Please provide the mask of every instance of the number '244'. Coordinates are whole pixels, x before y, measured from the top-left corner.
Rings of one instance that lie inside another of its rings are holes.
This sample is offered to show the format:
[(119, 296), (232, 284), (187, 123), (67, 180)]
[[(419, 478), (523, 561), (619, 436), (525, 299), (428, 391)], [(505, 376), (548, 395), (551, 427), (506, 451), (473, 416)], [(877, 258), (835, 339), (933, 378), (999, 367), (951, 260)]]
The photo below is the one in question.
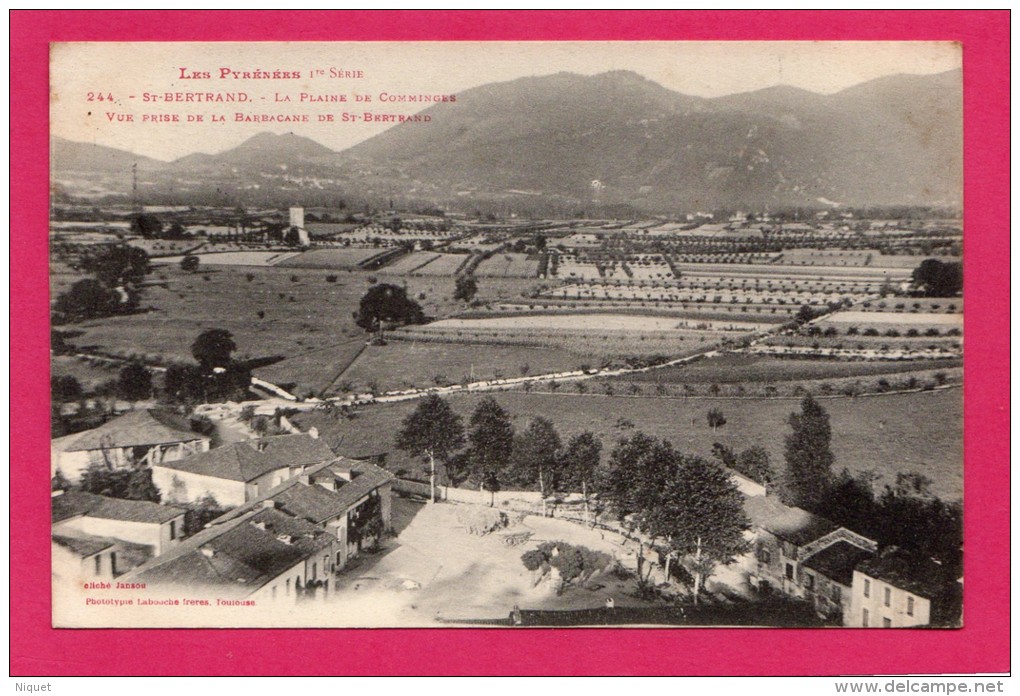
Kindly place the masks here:
[(87, 101), (91, 102), (96, 101), (102, 102), (103, 101), (114, 101), (112, 93), (92, 92), (91, 91), (87, 93)]

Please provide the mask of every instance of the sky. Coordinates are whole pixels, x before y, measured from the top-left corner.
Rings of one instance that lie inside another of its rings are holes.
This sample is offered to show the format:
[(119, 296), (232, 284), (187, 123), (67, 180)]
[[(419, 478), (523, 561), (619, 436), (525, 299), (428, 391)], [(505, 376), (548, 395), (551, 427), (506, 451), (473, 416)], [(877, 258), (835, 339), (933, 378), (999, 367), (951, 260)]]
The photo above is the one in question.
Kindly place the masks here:
[[(115, 147), (166, 161), (196, 152), (216, 153), (235, 146), (259, 132), (295, 132), (336, 150), (345, 149), (394, 125), (386, 122), (365, 122), (363, 113), (414, 114), (431, 104), (413, 103), (379, 103), (379, 95), (455, 94), (479, 85), (565, 71), (588, 75), (614, 70), (631, 70), (670, 89), (693, 96), (714, 97), (784, 84), (827, 94), (882, 76), (899, 73), (932, 74), (961, 67), (960, 45), (943, 42), (640, 42), (292, 43), (66, 43), (51, 46), (51, 134), (73, 140)], [(188, 94), (245, 94), (248, 103), (144, 102), (145, 94), (165, 95), (168, 91), (186, 100)], [(310, 122), (237, 122), (237, 115), (306, 115)], [(258, 70), (300, 73), (300, 78), (263, 79), (243, 76)], [(317, 97), (346, 97), (348, 102), (300, 102), (301, 94)], [(181, 79), (183, 73), (207, 73), (210, 78)], [(359, 118), (355, 121), (341, 121), (343, 111)], [(371, 103), (353, 101), (358, 97), (372, 99)]]

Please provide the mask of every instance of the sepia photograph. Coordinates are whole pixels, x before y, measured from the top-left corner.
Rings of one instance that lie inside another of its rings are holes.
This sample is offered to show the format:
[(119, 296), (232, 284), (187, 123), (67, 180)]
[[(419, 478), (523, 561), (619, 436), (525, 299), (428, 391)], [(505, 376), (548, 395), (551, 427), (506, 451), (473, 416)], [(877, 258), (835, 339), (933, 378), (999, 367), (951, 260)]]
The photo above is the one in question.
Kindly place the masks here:
[(52, 627), (60, 628), (470, 628), (561, 627), (962, 628), (964, 581), (963, 312), (963, 51), (956, 41), (413, 42), (56, 42), (49, 45), (49, 235)]

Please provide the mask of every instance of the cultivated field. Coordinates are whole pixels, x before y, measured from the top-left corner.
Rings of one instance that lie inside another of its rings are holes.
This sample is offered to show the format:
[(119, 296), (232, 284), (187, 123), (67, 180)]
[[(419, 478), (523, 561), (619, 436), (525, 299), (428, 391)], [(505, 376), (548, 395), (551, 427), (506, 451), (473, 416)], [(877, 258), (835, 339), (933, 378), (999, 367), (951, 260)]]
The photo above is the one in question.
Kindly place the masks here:
[(537, 276), (539, 261), (538, 256), (531, 256), (519, 253), (498, 253), (481, 262), (473, 273), (480, 277), (495, 277), (499, 278), (510, 277), (533, 278)]
[[(200, 260), (200, 265), (211, 266), (273, 266), (300, 254), (297, 252), (267, 251), (228, 251), (224, 252), (195, 254)], [(153, 264), (179, 264), (183, 258), (182, 256), (169, 256), (151, 259)]]
[(311, 396), (320, 396), (330, 393), (339, 377), (355, 360), (366, 347), (366, 342), (362, 337), (340, 344), (305, 352), (253, 371), (253, 376), (285, 389), (299, 398)]
[(334, 384), (333, 392), (349, 391), (359, 392), (370, 391), (377, 393), (414, 388), (426, 388), (451, 384), (576, 370), (586, 362), (586, 357), (563, 350), (534, 348), (523, 346), (480, 345), (391, 341), (387, 346), (368, 346)]
[[(470, 256), (462, 254), (437, 254), (432, 260), (414, 270), (415, 275), (423, 275), (442, 276), (449, 277), (455, 275), (468, 261)], [(394, 272), (392, 267), (386, 270)]]
[(394, 274), (409, 274), (415, 271), (429, 263), (439, 258), (440, 254), (429, 252), (416, 252), (409, 255), (401, 257), (395, 262), (386, 267), (386, 272)]
[(895, 374), (960, 367), (959, 360), (885, 362), (847, 361), (787, 358), (778, 358), (745, 354), (728, 353), (684, 365), (659, 368), (648, 372), (618, 377), (616, 381), (661, 384), (766, 384), (779, 382), (817, 380)]
[(339, 269), (356, 268), (361, 264), (388, 251), (375, 248), (332, 248), (310, 250), (291, 257), (279, 263), (280, 266), (299, 268)]
[(697, 320), (693, 321), (674, 317), (600, 313), (576, 313), (529, 314), (518, 316), (500, 316), (488, 318), (454, 318), (442, 320), (429, 325), (430, 329), (446, 330), (451, 329), (482, 330), (505, 329), (509, 332), (520, 329), (551, 329), (605, 331), (666, 331), (682, 329), (707, 330), (730, 330), (737, 331), (758, 329), (763, 327), (752, 323)]
[[(670, 440), (683, 451), (710, 457), (713, 443), (720, 442), (739, 451), (753, 445), (765, 446), (775, 467), (783, 467), (784, 437), (789, 433), (788, 416), (799, 409), (799, 399), (632, 398), (621, 396), (506, 393), (496, 395), (497, 400), (512, 414), (515, 427), (522, 430), (533, 416), (549, 417), (564, 438), (588, 429), (602, 437), (605, 457), (618, 439), (640, 430)], [(819, 400), (830, 415), (836, 471), (845, 467), (856, 473), (869, 470), (877, 473), (876, 491), (894, 482), (897, 472), (918, 471), (933, 480), (932, 491), (945, 499), (959, 499), (963, 489), (962, 391), (957, 388), (927, 392)], [(352, 422), (344, 446), (352, 451), (379, 451), (393, 440), (403, 418), (416, 407), (414, 401), (365, 407)], [(450, 405), (466, 419), (483, 395), (459, 395), (449, 398)], [(419, 471), (420, 465), (392, 447), (386, 467)], [(706, 413), (713, 408), (721, 409), (728, 423), (714, 432), (707, 424)]]

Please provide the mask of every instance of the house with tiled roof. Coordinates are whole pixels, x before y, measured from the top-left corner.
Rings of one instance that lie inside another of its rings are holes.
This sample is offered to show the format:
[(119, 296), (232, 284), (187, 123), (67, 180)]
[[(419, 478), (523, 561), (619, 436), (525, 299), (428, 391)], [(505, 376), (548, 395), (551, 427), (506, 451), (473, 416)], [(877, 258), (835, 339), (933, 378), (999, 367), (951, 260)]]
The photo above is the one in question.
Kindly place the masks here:
[(338, 545), (333, 564), (335, 569), (343, 568), (349, 559), (359, 553), (363, 546), (391, 526), (391, 498), (394, 475), (369, 462), (336, 458), (306, 468), (293, 478), (268, 491), (263, 495), (221, 516), (214, 523), (221, 523), (243, 515), (253, 509), (269, 506), (286, 514), (320, 526), (338, 539)]
[(51, 540), (51, 555), (52, 581), (54, 588), (79, 587), (88, 582), (110, 582), (117, 574), (117, 559), (120, 547), (116, 540), (85, 535), (68, 535), (53, 533)]
[(162, 463), (152, 467), (153, 484), (160, 490), (163, 500), (181, 504), (191, 503), (211, 494), (221, 506), (231, 507), (241, 505), (291, 477), (289, 462), (270, 456), (254, 447), (251, 442), (243, 441), (229, 444), (181, 459)]
[(55, 439), (51, 443), (51, 477), (59, 470), (71, 483), (78, 483), (83, 472), (91, 463), (104, 464), (113, 468), (131, 468), (144, 467), (189, 456), (209, 449), (210, 438), (193, 431), (187, 419), (164, 409), (151, 408), (132, 411), (117, 417), (94, 429)]
[(803, 560), (800, 570), (800, 583), (803, 589), (805, 598), (812, 602), (820, 615), (846, 625), (849, 619), (852, 603), (852, 586), (854, 571), (858, 564), (874, 557), (874, 549), (864, 548), (844, 540), (840, 540), (821, 549)]
[(113, 539), (123, 542), (149, 547), (148, 556), (158, 556), (179, 543), (184, 533), (185, 509), (146, 501), (120, 499), (77, 491), (69, 491), (54, 495), (51, 499), (51, 521), (54, 535), (71, 536), (88, 536)]
[[(866, 552), (874, 553), (877, 546), (874, 541), (824, 518), (799, 508), (785, 505), (775, 498), (768, 496), (745, 497), (745, 510), (752, 525), (753, 555), (748, 565), (750, 584), (762, 592), (776, 591), (792, 597), (808, 599), (814, 603), (819, 613), (837, 619), (842, 613), (846, 595), (845, 586), (840, 582), (846, 578), (837, 568), (847, 559), (838, 556), (854, 557), (854, 553), (844, 546), (840, 546), (812, 562), (811, 567), (805, 564), (820, 552), (841, 542)], [(834, 606), (835, 592), (829, 582), (822, 582), (823, 578), (841, 585), (838, 607)], [(837, 576), (833, 578), (823, 573), (822, 569)]]
[(215, 521), (171, 552), (153, 560), (122, 577), (121, 581), (143, 583), (154, 594), (187, 592), (189, 596), (252, 600), (256, 603), (294, 603), (300, 600), (327, 597), (335, 588), (333, 575), (338, 542), (335, 536), (306, 520), (292, 516), (268, 504), (251, 507), (241, 514)]
[(858, 564), (853, 571), (851, 607), (844, 625), (855, 627), (901, 628), (933, 625), (946, 627), (959, 625), (962, 589), (960, 582), (943, 566), (935, 561), (892, 547)]
[(306, 467), (336, 458), (336, 454), (324, 441), (308, 434), (298, 433), (263, 437), (256, 440), (252, 443), (257, 450), (276, 460), (286, 461), (291, 470), (293, 476)]

